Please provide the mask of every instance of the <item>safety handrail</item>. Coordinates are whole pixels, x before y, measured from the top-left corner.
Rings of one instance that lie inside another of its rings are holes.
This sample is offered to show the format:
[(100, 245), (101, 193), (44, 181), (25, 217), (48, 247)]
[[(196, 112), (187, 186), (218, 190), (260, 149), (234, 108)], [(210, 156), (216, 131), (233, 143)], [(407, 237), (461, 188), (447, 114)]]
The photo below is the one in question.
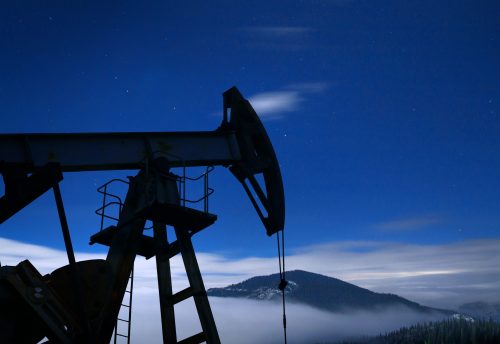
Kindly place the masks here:
[[(182, 176), (176, 176), (178, 184), (178, 188), (180, 195), (180, 201), (181, 205), (185, 207), (187, 202), (188, 203), (192, 204), (199, 203), (200, 201), (204, 201), (204, 212), (208, 212), (208, 197), (214, 193), (214, 189), (208, 187), (208, 174), (214, 170), (214, 166), (210, 165), (206, 167), (205, 172), (197, 177), (190, 177), (186, 176), (186, 166), (185, 162), (182, 157), (173, 154), (158, 150), (150, 152), (147, 159), (145, 159), (146, 167), (148, 162), (153, 159), (155, 155), (159, 155), (168, 158), (176, 160), (180, 162), (182, 171)], [(195, 181), (199, 180), (204, 177), (204, 195), (200, 198), (196, 200), (191, 200), (187, 199), (186, 192), (186, 180)]]
[(207, 166), (206, 171), (199, 176), (195, 178), (186, 176), (185, 179), (189, 180), (194, 181), (198, 180), (207, 175), (215, 169), (214, 166)]
[[(109, 206), (113, 204), (119, 204), (119, 215), (121, 212), (123, 207), (123, 203), (120, 197), (116, 195), (109, 193), (107, 189), (111, 183), (120, 182), (129, 185), (130, 183), (124, 179), (115, 178), (110, 180), (98, 188), (97, 192), (103, 195), (103, 201), (101, 207), (95, 211), (97, 215), (101, 215), (100, 229), (102, 232), (104, 225), (104, 219), (106, 218), (118, 221), (118, 219), (105, 214), (105, 209)], [(106, 203), (106, 197), (116, 198), (117, 202), (110, 202)], [(98, 212), (101, 211), (101, 213)]]
[(123, 205), (123, 203), (117, 202), (108, 202), (106, 205), (101, 207), (96, 210), (95, 211), (96, 214), (103, 217), (114, 220), (118, 221), (119, 219), (115, 217), (105, 214), (105, 208), (106, 208), (111, 205), (116, 204), (120, 206), (120, 212)]
[(214, 191), (214, 189), (210, 188), (207, 194), (196, 200), (190, 200), (186, 199), (185, 202), (193, 204), (197, 203), (209, 197)]
[[(206, 167), (205, 172), (197, 177), (189, 177), (185, 175), (185, 167), (183, 170), (183, 175), (179, 181), (179, 188), (182, 192), (180, 199), (182, 205), (184, 206), (188, 203), (193, 204), (198, 203), (204, 200), (204, 212), (208, 213), (209, 196), (214, 193), (214, 189), (210, 188), (208, 183), (208, 179), (209, 173), (214, 170), (214, 166), (210, 165)], [(204, 179), (204, 187), (203, 196), (198, 199), (194, 200), (187, 199), (186, 194), (186, 180), (197, 181), (202, 178)]]
[[(186, 167), (182, 166), (182, 176), (174, 175), (178, 185), (180, 204), (185, 207), (186, 203), (195, 204), (203, 201), (203, 208), (204, 212), (208, 213), (209, 197), (214, 193), (214, 189), (209, 187), (209, 174), (214, 170), (214, 166), (207, 166), (204, 173), (196, 177), (190, 177), (186, 176)], [(102, 206), (95, 211), (96, 215), (101, 216), (100, 230), (104, 230), (104, 220), (107, 219), (119, 221), (119, 216), (123, 208), (123, 203), (122, 198), (108, 191), (108, 186), (113, 183), (122, 183), (127, 185), (131, 182), (118, 178), (114, 178), (97, 188), (97, 192), (103, 195)], [(203, 196), (197, 199), (188, 199), (186, 195), (186, 181), (197, 181), (203, 178), (204, 183), (203, 190)], [(118, 205), (118, 217), (116, 217), (106, 214), (106, 208), (113, 205)], [(144, 228), (151, 230), (152, 226)], [(108, 201), (109, 197), (113, 200)]]

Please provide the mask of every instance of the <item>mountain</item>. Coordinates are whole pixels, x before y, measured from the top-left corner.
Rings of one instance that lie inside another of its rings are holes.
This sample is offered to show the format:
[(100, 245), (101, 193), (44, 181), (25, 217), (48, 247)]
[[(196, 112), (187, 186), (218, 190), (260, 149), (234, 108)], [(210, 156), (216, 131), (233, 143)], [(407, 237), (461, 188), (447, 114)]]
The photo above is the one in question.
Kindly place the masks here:
[[(318, 274), (300, 270), (286, 272), (286, 278), (289, 283), (285, 290), (287, 301), (301, 303), (321, 309), (336, 312), (355, 310), (380, 310), (391, 307), (406, 307), (414, 311), (427, 313), (436, 312), (446, 315), (450, 315), (454, 312), (426, 307), (393, 294), (376, 293), (338, 279)], [(211, 288), (207, 292), (209, 296), (246, 298), (260, 300), (277, 300), (281, 298), (281, 292), (277, 287), (280, 280), (278, 273), (271, 275), (254, 277), (240, 283), (221, 288)]]

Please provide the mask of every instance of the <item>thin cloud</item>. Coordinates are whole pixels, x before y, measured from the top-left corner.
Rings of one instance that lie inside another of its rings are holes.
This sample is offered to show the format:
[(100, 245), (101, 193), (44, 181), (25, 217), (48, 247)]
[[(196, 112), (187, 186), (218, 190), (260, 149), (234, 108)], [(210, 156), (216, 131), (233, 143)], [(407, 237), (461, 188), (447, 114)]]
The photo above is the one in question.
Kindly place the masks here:
[[(376, 242), (371, 246), (366, 241), (360, 250), (357, 243), (333, 243), (305, 248), (294, 254), (288, 260), (287, 266), (309, 267), (313, 264), (320, 264), (316, 271), (323, 274), (336, 277), (375, 291), (394, 293), (424, 304), (452, 308), (470, 300), (481, 299), (491, 301), (500, 300), (500, 268), (496, 262), (500, 260), (499, 239), (471, 240), (455, 243), (436, 245), (424, 245)], [(322, 261), (329, 264), (318, 263)]]
[(273, 92), (266, 92), (257, 94), (251, 97), (249, 100), (255, 110), (259, 115), (269, 119), (273, 119), (282, 118), (283, 113), (297, 110), (303, 99), (298, 91), (277, 91)]
[(324, 92), (328, 87), (329, 83), (325, 82), (305, 82), (303, 83), (295, 83), (286, 86), (281, 90), (259, 93), (249, 98), (250, 102), (260, 117), (267, 119), (279, 119), (284, 118), (286, 113), (292, 112), (300, 110), (302, 103), (308, 100), (308, 97)]
[(376, 225), (376, 229), (377, 228), (384, 231), (407, 231), (420, 229), (425, 228), (429, 226), (442, 223), (444, 219), (440, 216), (432, 215), (427, 215), (427, 216), (404, 218), (383, 222)]

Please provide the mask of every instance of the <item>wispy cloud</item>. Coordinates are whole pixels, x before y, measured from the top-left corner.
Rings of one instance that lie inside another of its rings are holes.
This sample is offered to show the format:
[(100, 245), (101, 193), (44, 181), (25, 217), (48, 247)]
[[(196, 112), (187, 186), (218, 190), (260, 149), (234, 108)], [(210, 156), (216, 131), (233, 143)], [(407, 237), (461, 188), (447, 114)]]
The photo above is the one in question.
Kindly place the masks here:
[(298, 91), (275, 91), (273, 92), (266, 92), (257, 94), (251, 97), (249, 100), (256, 112), (262, 117), (270, 119), (277, 119), (283, 117), (283, 113), (297, 110), (303, 99)]
[(442, 216), (432, 215), (424, 215), (426, 216), (403, 218), (397, 219), (384, 222), (378, 224), (374, 227), (386, 231), (407, 231), (421, 229), (433, 225), (441, 223), (445, 220)]
[(331, 276), (335, 276), (358, 285), (377, 291), (394, 293), (428, 305), (438, 305), (442, 307), (455, 307), (463, 302), (481, 299), (492, 301), (500, 300), (500, 268), (496, 262), (500, 260), (499, 239), (474, 240), (438, 245), (368, 242), (361, 243), (353, 242), (332, 243), (305, 248), (293, 255), (289, 260), (288, 266), (300, 266), (305, 268), (323, 261), (329, 263), (319, 265), (318, 272)]
[(284, 117), (285, 113), (291, 112), (299, 110), (302, 103), (308, 100), (311, 95), (322, 93), (328, 88), (329, 83), (325, 82), (307, 82), (303, 83), (296, 83), (288, 85), (279, 90), (259, 93), (254, 95), (248, 99), (260, 117), (268, 119), (280, 119)]

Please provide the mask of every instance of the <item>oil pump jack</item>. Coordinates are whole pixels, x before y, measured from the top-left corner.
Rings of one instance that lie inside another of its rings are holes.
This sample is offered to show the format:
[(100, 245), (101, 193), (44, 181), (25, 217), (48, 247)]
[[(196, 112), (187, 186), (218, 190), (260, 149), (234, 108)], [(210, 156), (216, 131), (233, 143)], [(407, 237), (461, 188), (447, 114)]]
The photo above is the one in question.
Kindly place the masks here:
[[(119, 314), (133, 268), (136, 255), (156, 258), (163, 343), (220, 343), (219, 337), (191, 240), (193, 235), (213, 224), (218, 216), (208, 212), (207, 202), (202, 211), (188, 206), (182, 188), (185, 177), (174, 174), (170, 169), (200, 166), (210, 167), (220, 165), (228, 168), (242, 185), (269, 235), (283, 231), (285, 214), (283, 184), (277, 159), (268, 135), (250, 103), (234, 87), (223, 93), (223, 121), (217, 130), (202, 132), (153, 132), (73, 134), (0, 134), (0, 168), (5, 186), (5, 194), (0, 200), (0, 223), (4, 222), (47, 191), (53, 189), (69, 263), (44, 276), (26, 259), (17, 266), (0, 266), (0, 343), (38, 343), (47, 337), (46, 343), (110, 343), (117, 324)], [(100, 230), (90, 238), (90, 242), (109, 246), (106, 259), (76, 262), (59, 186), (65, 172), (99, 171), (103, 170), (138, 170), (137, 175), (129, 178), (125, 201), (121, 203), (117, 224)], [(199, 333), (178, 342), (176, 333), (174, 305), (193, 296), (202, 329)], [(173, 294), (169, 259), (181, 253), (190, 287)], [(166, 226), (172, 226), (175, 232), (176, 241), (167, 242)], [(145, 236), (144, 231), (146, 221), (153, 222), (153, 236)]]

